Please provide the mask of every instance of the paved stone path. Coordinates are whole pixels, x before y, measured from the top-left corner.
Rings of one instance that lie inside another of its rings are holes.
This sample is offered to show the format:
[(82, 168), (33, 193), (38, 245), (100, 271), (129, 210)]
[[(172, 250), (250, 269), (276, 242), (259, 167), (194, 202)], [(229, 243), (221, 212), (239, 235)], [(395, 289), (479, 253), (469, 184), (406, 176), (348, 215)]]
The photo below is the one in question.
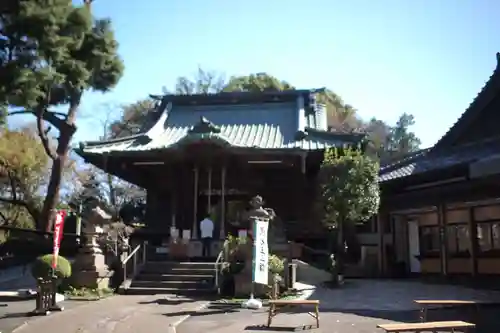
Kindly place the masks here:
[[(359, 314), (335, 312), (328, 313), (322, 312), (320, 315), (320, 329), (316, 328), (314, 319), (304, 312), (282, 313), (274, 318), (270, 329), (264, 326), (267, 321), (267, 307), (259, 310), (238, 309), (230, 310), (226, 313), (222, 313), (214, 309), (208, 309), (199, 313), (194, 315), (177, 327), (177, 333), (238, 333), (271, 331), (293, 331), (310, 330), (314, 332), (337, 333), (362, 333), (367, 332), (371, 333), (378, 332), (376, 325), (381, 323), (392, 322), (395, 320), (380, 318), (374, 318), (363, 314)], [(399, 316), (398, 319), (402, 321), (405, 317), (409, 318), (415, 315), (406, 313)]]
[[(418, 320), (418, 313), (413, 299), (469, 299), (489, 301), (500, 301), (500, 293), (493, 291), (475, 290), (457, 286), (424, 284), (417, 281), (371, 280), (362, 280), (349, 280), (343, 288), (333, 289), (317, 288), (309, 298), (321, 300), (320, 311), (320, 329), (315, 329), (314, 324), (314, 319), (302, 311), (296, 311), (280, 314), (274, 318), (271, 329), (263, 326), (267, 321), (266, 308), (255, 310), (243, 309), (239, 306), (221, 305), (211, 305), (202, 311), (196, 313), (177, 327), (177, 333), (238, 333), (270, 331), (293, 331), (305, 329), (315, 332), (346, 333), (382, 332), (376, 328), (377, 324), (392, 322), (413, 322)], [(436, 320), (469, 320), (466, 314), (457, 309), (437, 310), (429, 312), (429, 319)], [(497, 320), (498, 316), (498, 308), (483, 311), (488, 314), (488, 321)], [(475, 332), (495, 332), (500, 323), (495, 322), (487, 327), (494, 327), (493, 331), (483, 327)]]
[(498, 291), (473, 289), (460, 286), (424, 283), (417, 280), (383, 280), (361, 279), (354, 279), (347, 281), (343, 287), (335, 289), (319, 288), (309, 297), (312, 299), (317, 299), (321, 301), (323, 310), (336, 310), (340, 311), (351, 310), (401, 311), (404, 310), (414, 310), (418, 308), (414, 301), (417, 299), (444, 299), (467, 300), (477, 300), (495, 302), (500, 302), (500, 292)]
[(140, 296), (125, 295), (115, 296), (101, 301), (93, 302), (65, 311), (44, 317), (36, 318), (28, 321), (13, 332), (21, 333), (59, 332), (70, 333), (133, 333), (143, 331), (154, 333), (166, 333), (175, 332), (172, 326), (187, 314), (196, 310), (205, 303), (200, 301), (188, 302), (170, 302), (158, 296)]
[[(208, 303), (204, 301), (169, 300), (160, 296), (139, 296), (123, 295), (96, 302), (90, 302), (50, 316), (31, 319), (14, 331), (18, 333), (62, 332), (69, 333), (134, 333), (142, 331), (168, 333), (238, 333), (268, 330), (264, 325), (267, 319), (266, 308), (258, 310), (242, 309), (240, 305), (213, 304), (199, 311), (200, 307)], [(297, 311), (279, 314), (273, 321), (273, 331), (293, 331), (299, 329), (311, 329), (315, 332), (335, 333), (339, 332), (361, 333), (378, 332), (375, 325), (388, 322), (409, 322), (417, 320), (418, 314), (413, 303), (413, 298), (450, 298), (484, 300), (500, 300), (500, 294), (492, 291), (480, 291), (459, 287), (432, 285), (409, 281), (351, 280), (344, 287), (337, 289), (317, 288), (311, 298), (320, 298), (320, 329), (315, 328), (313, 319), (303, 312)], [(464, 314), (440, 310), (434, 320), (453, 319), (465, 319)], [(498, 307), (491, 317), (498, 322)], [(177, 323), (188, 315), (191, 316), (174, 329)], [(490, 331), (477, 329), (479, 333), (490, 333)], [(492, 327), (498, 327), (500, 323), (496, 322)]]

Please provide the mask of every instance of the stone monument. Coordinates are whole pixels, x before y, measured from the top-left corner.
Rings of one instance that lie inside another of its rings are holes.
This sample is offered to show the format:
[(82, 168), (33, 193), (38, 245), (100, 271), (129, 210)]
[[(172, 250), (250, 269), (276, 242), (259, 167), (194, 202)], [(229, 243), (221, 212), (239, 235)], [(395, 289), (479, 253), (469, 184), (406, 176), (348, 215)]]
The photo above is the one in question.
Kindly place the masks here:
[(108, 214), (97, 205), (88, 213), (84, 226), (83, 233), (85, 238), (85, 242), (79, 250), (76, 257), (73, 270), (72, 283), (75, 288), (83, 288), (100, 289), (109, 287), (110, 271), (105, 262), (105, 256), (101, 247), (98, 242), (98, 238), (103, 232), (103, 226), (109, 224), (112, 217)]

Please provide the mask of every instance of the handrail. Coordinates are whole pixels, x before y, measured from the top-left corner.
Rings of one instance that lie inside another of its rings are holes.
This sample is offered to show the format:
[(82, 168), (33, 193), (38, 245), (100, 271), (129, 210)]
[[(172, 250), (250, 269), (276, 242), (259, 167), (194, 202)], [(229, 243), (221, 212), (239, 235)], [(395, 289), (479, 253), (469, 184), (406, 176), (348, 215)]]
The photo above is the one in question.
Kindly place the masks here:
[(122, 265), (126, 264), (135, 254), (137, 252), (138, 252), (142, 245), (143, 244), (138, 244), (140, 245), (137, 245), (131, 253), (122, 261)]
[[(132, 274), (131, 278), (133, 278), (137, 275), (138, 271), (138, 266), (143, 266), (146, 262), (146, 250), (147, 242), (137, 245), (131, 253), (121, 262), (123, 271), (123, 283), (125, 283), (125, 288), (128, 288), (127, 277), (127, 264), (132, 258), (133, 260)], [(142, 253), (139, 259), (139, 252)], [(140, 264), (139, 262), (140, 259)]]
[(219, 253), (217, 257), (216, 261), (214, 265), (215, 271), (215, 280), (214, 284), (217, 289), (218, 294), (220, 294), (220, 290), (219, 275), (220, 274), (219, 267), (219, 266), (224, 263), (220, 262), (224, 259), (224, 254), (226, 251), (227, 246), (228, 242), (225, 240), (223, 244), (222, 248)]

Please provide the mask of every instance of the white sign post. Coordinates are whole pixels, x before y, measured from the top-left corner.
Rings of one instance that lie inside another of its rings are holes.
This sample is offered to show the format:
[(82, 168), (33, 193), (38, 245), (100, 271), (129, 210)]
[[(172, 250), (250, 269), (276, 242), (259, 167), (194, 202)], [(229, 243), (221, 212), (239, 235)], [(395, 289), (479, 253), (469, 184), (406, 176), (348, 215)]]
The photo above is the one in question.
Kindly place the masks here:
[(268, 259), (269, 255), (268, 238), (268, 222), (261, 220), (256, 220), (254, 223), (254, 228), (253, 232), (254, 236), (253, 263), (253, 274), (252, 278), (253, 282), (261, 284), (268, 285)]
[(258, 309), (262, 307), (262, 302), (259, 300), (254, 298), (254, 285), (255, 283), (268, 285), (268, 259), (269, 255), (268, 236), (268, 229), (269, 223), (267, 219), (257, 219), (259, 218), (253, 220), (253, 238), (254, 242), (253, 246), (252, 275), (252, 283), (250, 299), (243, 303), (242, 306), (247, 308)]

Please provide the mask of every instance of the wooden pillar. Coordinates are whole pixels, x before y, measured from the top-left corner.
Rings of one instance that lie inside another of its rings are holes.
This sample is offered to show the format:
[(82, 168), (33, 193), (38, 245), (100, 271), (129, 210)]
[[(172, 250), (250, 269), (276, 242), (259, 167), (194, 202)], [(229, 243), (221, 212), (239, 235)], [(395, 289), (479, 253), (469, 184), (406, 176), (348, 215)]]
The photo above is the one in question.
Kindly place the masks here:
[(194, 179), (193, 200), (193, 211), (194, 209), (193, 216), (193, 225), (191, 234), (191, 238), (193, 239), (197, 239), (197, 225), (198, 221), (197, 220), (198, 200), (198, 190), (199, 174), (199, 170), (197, 165), (193, 171), (194, 173)]
[(446, 210), (446, 206), (444, 203), (440, 203), (437, 208), (438, 218), (440, 246), (441, 270), (441, 274), (447, 277), (448, 273), (448, 260), (447, 237), (447, 227)]
[(171, 226), (172, 228), (176, 228), (176, 210), (177, 212), (176, 205), (176, 200), (175, 191), (172, 191), (170, 201), (171, 208), (170, 206), (171, 214)]
[(226, 169), (225, 165), (223, 165), (221, 171), (221, 212), (220, 231), (219, 233), (220, 239), (225, 239), (225, 195)]
[(469, 207), (469, 217), (468, 224), (469, 230), (470, 252), (470, 258), (471, 272), (472, 276), (476, 276), (478, 271), (478, 266), (477, 257), (479, 246), (478, 248), (477, 227), (477, 223), (475, 220), (474, 211), (474, 207)]
[(208, 171), (208, 190), (207, 201), (207, 205), (206, 214), (209, 215), (211, 214), (211, 200), (212, 182), (212, 169), (213, 168), (209, 167), (207, 173)]
[(383, 276), (385, 271), (384, 266), (384, 235), (383, 224), (384, 220), (383, 219), (384, 217), (380, 210), (376, 217), (377, 221), (377, 227), (378, 243), (377, 241), (378, 247), (377, 246), (378, 252), (378, 266), (379, 276)]

